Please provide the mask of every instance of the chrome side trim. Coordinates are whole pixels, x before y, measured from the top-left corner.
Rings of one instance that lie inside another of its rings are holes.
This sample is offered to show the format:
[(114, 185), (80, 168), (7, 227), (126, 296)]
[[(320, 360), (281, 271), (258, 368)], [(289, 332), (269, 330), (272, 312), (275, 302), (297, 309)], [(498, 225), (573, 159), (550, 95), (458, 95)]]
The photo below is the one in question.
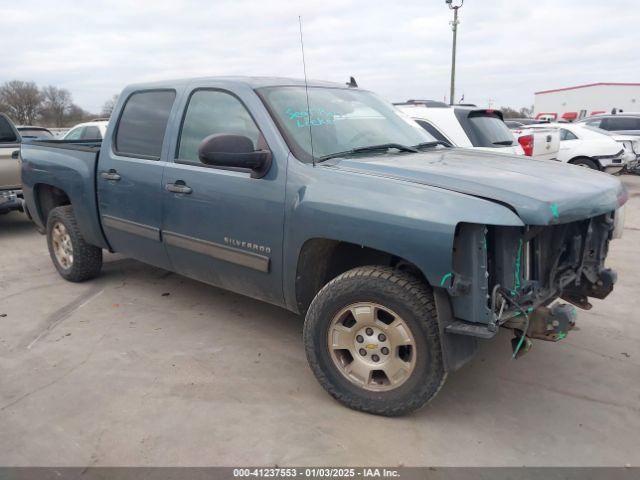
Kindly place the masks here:
[(112, 228), (143, 237), (160, 242), (160, 229), (148, 225), (126, 220), (108, 215), (102, 215), (102, 221), (104, 226)]
[(269, 273), (270, 262), (270, 258), (266, 256), (251, 252), (244, 251), (236, 248), (191, 237), (168, 231), (163, 231), (163, 238), (165, 243), (170, 246), (181, 248), (206, 255), (214, 258), (232, 263), (266, 273)]

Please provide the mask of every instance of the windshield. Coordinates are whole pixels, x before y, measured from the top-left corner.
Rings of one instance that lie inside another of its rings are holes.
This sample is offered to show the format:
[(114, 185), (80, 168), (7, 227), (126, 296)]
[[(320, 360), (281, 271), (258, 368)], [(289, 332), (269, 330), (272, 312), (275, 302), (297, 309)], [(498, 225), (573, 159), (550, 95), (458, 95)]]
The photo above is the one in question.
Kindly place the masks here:
[(409, 147), (435, 141), (435, 138), (410, 119), (399, 112), (391, 105), (369, 92), (360, 90), (322, 87), (308, 87), (309, 110), (304, 86), (263, 87), (258, 91), (274, 118), (293, 153), (302, 161), (311, 162), (312, 158), (311, 144), (313, 147), (313, 158), (318, 159), (364, 147), (392, 144)]

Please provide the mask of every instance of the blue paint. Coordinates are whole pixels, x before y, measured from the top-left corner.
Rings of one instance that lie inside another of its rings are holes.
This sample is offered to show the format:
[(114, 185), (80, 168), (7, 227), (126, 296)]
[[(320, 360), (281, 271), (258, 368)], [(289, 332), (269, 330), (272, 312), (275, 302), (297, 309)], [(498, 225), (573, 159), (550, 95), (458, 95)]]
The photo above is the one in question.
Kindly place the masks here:
[(332, 111), (328, 111), (322, 108), (313, 108), (308, 111), (306, 110), (297, 110), (289, 107), (285, 110), (285, 114), (288, 116), (289, 120), (295, 121), (296, 128), (305, 128), (332, 125), (334, 124), (334, 118), (337, 114)]
[(550, 207), (554, 220), (559, 218), (559, 211), (558, 204), (556, 203), (552, 203)]

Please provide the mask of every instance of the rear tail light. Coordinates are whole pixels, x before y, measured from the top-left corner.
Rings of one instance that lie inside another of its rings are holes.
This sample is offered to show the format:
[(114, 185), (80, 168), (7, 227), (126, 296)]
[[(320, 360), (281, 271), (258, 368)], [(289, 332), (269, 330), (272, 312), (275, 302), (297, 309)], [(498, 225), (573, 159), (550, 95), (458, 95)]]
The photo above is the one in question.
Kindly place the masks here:
[(533, 152), (533, 148), (534, 140), (533, 135), (529, 134), (530, 135), (525, 135), (518, 138), (518, 141), (523, 149), (526, 156), (532, 156)]

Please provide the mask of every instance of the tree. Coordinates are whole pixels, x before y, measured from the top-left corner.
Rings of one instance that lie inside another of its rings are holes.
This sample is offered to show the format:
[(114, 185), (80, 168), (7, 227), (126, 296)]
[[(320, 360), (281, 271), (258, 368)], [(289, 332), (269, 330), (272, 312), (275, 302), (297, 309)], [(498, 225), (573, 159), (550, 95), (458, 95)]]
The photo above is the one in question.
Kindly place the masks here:
[(522, 107), (520, 110), (521, 117), (532, 117), (533, 115), (534, 109), (534, 105), (532, 105), (528, 108), (529, 107)]
[(502, 113), (504, 118), (516, 118), (521, 117), (521, 116), (520, 112), (512, 108), (508, 107), (501, 107), (500, 110)]
[(43, 104), (40, 112), (44, 121), (49, 125), (53, 125), (56, 127), (61, 127), (65, 125), (65, 121), (73, 105), (72, 96), (68, 90), (52, 86), (48, 86), (43, 88), (41, 92), (43, 100)]
[(88, 121), (95, 116), (73, 103), (70, 107), (64, 126), (72, 126), (78, 123)]
[(7, 113), (17, 124), (33, 124), (38, 116), (42, 102), (42, 96), (38, 88), (34, 82), (27, 82), (16, 80), (5, 82), (0, 88), (0, 105), (4, 105)]
[(114, 109), (117, 102), (119, 96), (118, 94), (114, 94), (111, 99), (107, 100), (102, 107), (101, 116), (106, 117), (110, 117)]

